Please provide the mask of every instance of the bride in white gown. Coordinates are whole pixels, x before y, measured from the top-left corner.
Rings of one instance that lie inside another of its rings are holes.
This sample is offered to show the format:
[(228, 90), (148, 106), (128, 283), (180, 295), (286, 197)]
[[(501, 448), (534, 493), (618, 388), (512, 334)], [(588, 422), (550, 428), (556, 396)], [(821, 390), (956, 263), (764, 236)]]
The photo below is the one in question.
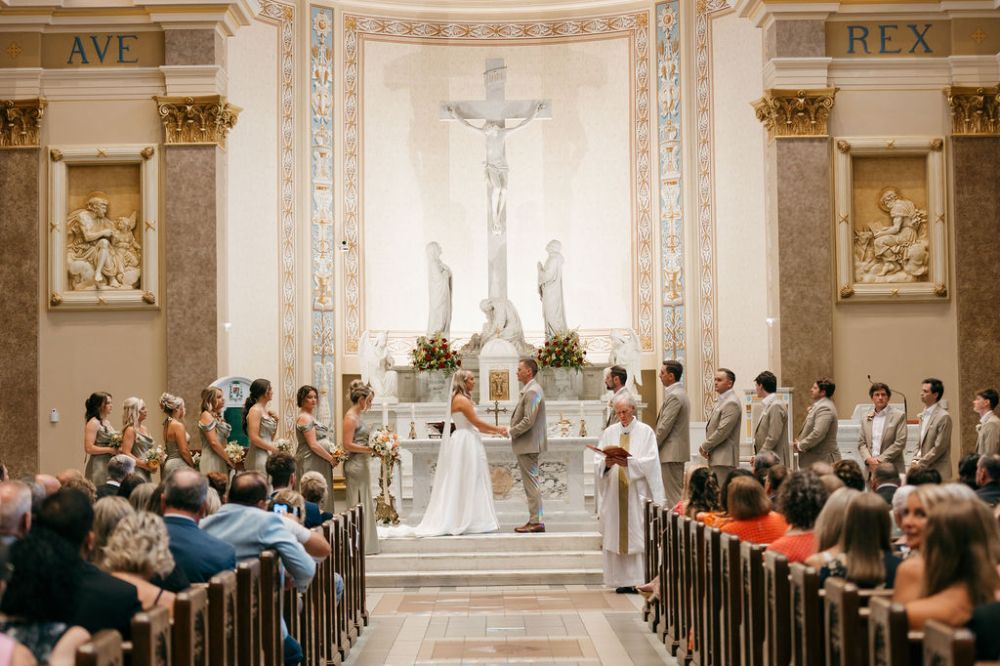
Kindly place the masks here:
[[(476, 413), (471, 397), (476, 380), (470, 371), (458, 370), (453, 377), (451, 407), (444, 427), (433, 485), (427, 509), (419, 525), (414, 528), (404, 526), (378, 530), (383, 537), (408, 536), (439, 536), (496, 532), (499, 528), (493, 497), (491, 477), (480, 433), (508, 435), (507, 428), (493, 426), (481, 420)], [(453, 419), (457, 428), (450, 434), (450, 426)]]

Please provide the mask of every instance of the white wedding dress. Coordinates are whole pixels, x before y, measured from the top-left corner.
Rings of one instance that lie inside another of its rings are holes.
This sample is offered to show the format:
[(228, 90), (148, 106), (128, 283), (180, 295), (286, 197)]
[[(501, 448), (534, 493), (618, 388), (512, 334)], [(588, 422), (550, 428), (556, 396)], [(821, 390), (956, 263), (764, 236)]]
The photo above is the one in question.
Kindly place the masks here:
[(445, 434), (442, 439), (432, 490), (426, 511), (419, 525), (415, 527), (402, 526), (379, 529), (379, 536), (385, 538), (412, 536), (424, 537), (484, 533), (497, 531), (499, 527), (493, 497), (491, 479), (485, 449), (479, 432), (461, 412), (451, 414), (457, 428), (449, 435), (450, 423), (445, 423)]

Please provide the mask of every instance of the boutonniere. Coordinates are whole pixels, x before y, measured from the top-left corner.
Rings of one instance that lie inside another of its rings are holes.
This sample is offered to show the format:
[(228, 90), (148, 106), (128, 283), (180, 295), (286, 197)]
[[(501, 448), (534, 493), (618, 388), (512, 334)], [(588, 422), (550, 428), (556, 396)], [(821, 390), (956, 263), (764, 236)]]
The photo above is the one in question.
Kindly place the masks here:
[(875, 412), (873, 411), (869, 412), (866, 416), (866, 421), (871, 422), (872, 422), (875, 416)]
[(978, 434), (980, 432), (982, 428), (982, 424), (980, 423), (975, 425), (975, 429)]
[(921, 412), (918, 417), (918, 420), (922, 422), (926, 418), (926, 414), (922, 412)]

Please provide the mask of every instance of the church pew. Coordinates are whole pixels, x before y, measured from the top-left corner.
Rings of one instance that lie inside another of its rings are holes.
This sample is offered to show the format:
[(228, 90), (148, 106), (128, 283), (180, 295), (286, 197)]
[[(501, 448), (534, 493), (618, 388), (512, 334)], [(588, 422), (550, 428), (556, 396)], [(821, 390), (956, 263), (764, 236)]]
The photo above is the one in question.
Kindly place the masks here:
[[(655, 576), (653, 560), (656, 546), (655, 541), (656, 532), (654, 523), (653, 510), (654, 504), (650, 499), (643, 498), (644, 532), (643, 571), (644, 581), (650, 581)], [(643, 605), (642, 613), (643, 621), (650, 624), (650, 629), (655, 632), (655, 625), (650, 621), (653, 613), (651, 604), (647, 603)]]
[(363, 523), (363, 507), (359, 504), (352, 508), (349, 513), (352, 527), (351, 554), (351, 571), (354, 584), (353, 607), (354, 613), (353, 617), (357, 634), (361, 633), (368, 622), (368, 615), (365, 606), (365, 595), (364, 572), (365, 557), (363, 535), (364, 530)]
[[(660, 560), (660, 551), (662, 546), (661, 537), (662, 533), (661, 522), (664, 514), (661, 507), (654, 503), (649, 503), (650, 519), (646, 527), (650, 532), (647, 546), (650, 550), (646, 552), (646, 566), (648, 570), (645, 580), (649, 581), (659, 575), (658, 567)], [(659, 600), (644, 605), (644, 616), (648, 623), (652, 632), (657, 634), (662, 620), (661, 604)]]
[(331, 556), (334, 560), (335, 569), (345, 573), (345, 590), (344, 597), (335, 609), (335, 623), (337, 634), (336, 644), (342, 660), (346, 659), (351, 646), (351, 642), (348, 627), (347, 595), (346, 588), (349, 578), (346, 574), (347, 552), (345, 521), (343, 515), (336, 515), (332, 520), (332, 552)]
[(670, 536), (669, 529), (670, 511), (664, 509), (661, 513), (660, 528), (660, 544), (657, 569), (658, 583), (657, 598), (655, 602), (658, 608), (659, 620), (653, 632), (662, 643), (667, 641), (670, 620), (668, 616), (670, 609), (668, 602), (668, 579)]
[(168, 608), (161, 606), (157, 606), (149, 610), (138, 613), (133, 617), (131, 622), (132, 644), (130, 666), (165, 666), (173, 663), (171, 653), (171, 633), (170, 614)]
[(678, 540), (679, 604), (679, 612), (676, 637), (677, 647), (676, 655), (679, 662), (686, 663), (692, 659), (690, 636), (693, 629), (693, 609), (694, 597), (692, 581), (694, 574), (693, 545), (689, 538), (689, 527), (693, 521), (687, 517), (681, 517), (678, 523), (677, 536)]
[(360, 599), (359, 601), (363, 626), (368, 626), (369, 622), (369, 614), (367, 609), (366, 596), (366, 557), (364, 529), (365, 514), (374, 509), (358, 505), (357, 509), (358, 513), (358, 539), (359, 569), (357, 573), (357, 580), (359, 581)]
[(790, 661), (790, 604), (789, 567), (787, 559), (784, 555), (771, 551), (764, 551), (764, 562), (765, 638), (764, 661), (771, 666), (787, 666)]
[(297, 637), (302, 634), (301, 625), (303, 614), (299, 612), (300, 604), (300, 599), (297, 590), (286, 586), (282, 593), (284, 598), (283, 603), (283, 615), (289, 635)]
[(358, 600), (358, 588), (355, 577), (357, 564), (356, 547), (358, 536), (358, 527), (355, 523), (355, 514), (353, 509), (345, 513), (344, 517), (345, 523), (345, 550), (346, 561), (343, 570), (348, 573), (345, 577), (345, 590), (344, 599), (347, 612), (347, 631), (352, 647), (359, 639), (361, 621)]
[(867, 637), (866, 623), (861, 614), (861, 601), (857, 586), (838, 578), (828, 578), (824, 585), (824, 631), (826, 643), (826, 662), (828, 666), (859, 666), (867, 663), (866, 641)]
[(791, 601), (791, 661), (796, 666), (823, 666), (825, 658), (825, 650), (823, 644), (823, 609), (819, 586), (819, 576), (816, 570), (801, 563), (791, 563), (789, 567), (789, 578)]
[(173, 641), (173, 665), (178, 666), (200, 666), (207, 663), (209, 636), (209, 611), (208, 588), (204, 585), (196, 585), (178, 593), (175, 599), (172, 635)]
[(975, 638), (970, 630), (963, 628), (953, 628), (935, 620), (930, 620), (925, 624), (922, 645), (923, 663), (935, 666), (973, 666), (975, 657)]
[(741, 607), (740, 556), (740, 541), (736, 536), (728, 534), (720, 534), (720, 561), (721, 573), (720, 582), (721, 632), (720, 641), (722, 664), (735, 665), (740, 663), (740, 617)]
[(703, 541), (705, 569), (703, 599), (704, 599), (700, 640), (702, 663), (706, 666), (723, 666), (721, 651), (721, 586), (722, 574), (720, 544), (721, 532), (716, 528), (704, 527), (703, 532), (704, 536)]
[(237, 662), (236, 633), (236, 574), (230, 570), (213, 576), (209, 582), (208, 590), (209, 612), (208, 618), (209, 655), (208, 666), (235, 666)]
[(746, 542), (740, 542), (740, 577), (742, 590), (740, 636), (742, 666), (764, 666), (763, 645), (765, 637), (763, 581), (763, 546)]
[(666, 548), (664, 555), (665, 576), (663, 597), (666, 608), (667, 621), (663, 640), (668, 651), (672, 655), (676, 655), (680, 646), (679, 635), (679, 625), (682, 612), (682, 599), (681, 580), (682, 568), (680, 542), (680, 527), (682, 523), (682, 515), (670, 511), (667, 517), (667, 525)]
[(869, 601), (868, 638), (869, 664), (881, 666), (904, 666), (921, 663), (921, 645), (920, 634), (914, 632), (915, 638), (911, 638), (905, 609), (900, 603), (894, 603), (889, 597), (874, 597)]
[(336, 569), (336, 564), (338, 560), (337, 554), (340, 547), (340, 541), (336, 535), (336, 523), (332, 519), (323, 524), (322, 529), (332, 549), (331, 556), (320, 565), (326, 570), (327, 576), (325, 584), (326, 589), (322, 599), (323, 609), (323, 622), (322, 627), (324, 639), (324, 652), (327, 663), (335, 665), (340, 664), (342, 660), (342, 654), (340, 644), (340, 637), (339, 608), (336, 604), (333, 573)]
[(237, 635), (237, 663), (241, 666), (262, 666), (261, 656), (262, 642), (260, 617), (261, 613), (260, 602), (260, 560), (248, 560), (238, 563), (236, 572), (237, 588), (236, 623)]
[(102, 630), (91, 637), (89, 641), (77, 648), (74, 662), (76, 666), (123, 666), (124, 661), (121, 636), (116, 630)]
[(276, 664), (282, 661), (283, 649), (280, 623), (282, 614), (282, 584), (277, 553), (269, 550), (261, 553), (259, 558), (260, 568), (261, 639), (265, 664)]
[(693, 649), (692, 654), (692, 663), (698, 666), (704, 665), (703, 645), (704, 625), (706, 573), (705, 541), (704, 536), (705, 524), (693, 520), (688, 526), (689, 538), (692, 543), (690, 549), (692, 555), (694, 568), (691, 582), (693, 589), (692, 624), (693, 629), (692, 634)]

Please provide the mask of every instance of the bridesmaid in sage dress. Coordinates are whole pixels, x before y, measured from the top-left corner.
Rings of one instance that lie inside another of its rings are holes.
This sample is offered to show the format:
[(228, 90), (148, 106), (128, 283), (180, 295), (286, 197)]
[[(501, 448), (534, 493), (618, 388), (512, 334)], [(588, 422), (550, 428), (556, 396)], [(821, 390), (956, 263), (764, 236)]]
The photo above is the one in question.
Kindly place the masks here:
[(107, 465), (111, 457), (119, 452), (114, 445), (114, 441), (119, 435), (113, 428), (108, 420), (112, 410), (111, 395), (105, 392), (96, 392), (91, 394), (85, 403), (85, 422), (84, 447), (86, 460), (84, 473), (86, 478), (99, 487), (105, 483), (107, 478)]
[[(306, 472), (313, 471), (318, 473), (325, 479), (328, 488), (332, 489), (333, 485), (332, 474), (334, 463), (333, 457), (329, 449), (329, 427), (315, 420), (314, 413), (318, 400), (318, 392), (313, 386), (301, 386), (297, 393), (297, 401), (300, 411), (296, 424), (297, 445), (295, 454), (297, 465), (297, 475), (300, 480)], [(321, 508), (324, 511), (334, 512), (332, 492), (328, 492)]]
[(131, 456), (136, 460), (136, 466), (135, 473), (141, 476), (147, 481), (151, 481), (151, 470), (145, 459), (145, 455), (153, 446), (153, 440), (144, 423), (149, 414), (144, 401), (137, 397), (130, 397), (123, 402), (123, 424), (121, 453)]
[(186, 467), (195, 468), (192, 455), (189, 449), (189, 443), (190, 437), (181, 419), (185, 416), (186, 411), (183, 399), (168, 393), (163, 393), (160, 399), (160, 406), (166, 416), (163, 435), (166, 457), (162, 473), (164, 478), (176, 469)]
[(359, 504), (363, 506), (365, 548), (366, 554), (376, 554), (380, 551), (372, 498), (370, 471), (371, 449), (368, 444), (370, 433), (360, 414), (369, 408), (374, 398), (374, 392), (370, 386), (359, 380), (355, 380), (350, 383), (349, 392), (352, 405), (345, 414), (343, 425), (343, 448), (349, 454), (344, 464), (344, 472), (347, 487), (346, 492), (347, 507), (351, 508)]
[(267, 410), (267, 405), (272, 398), (272, 390), (271, 383), (265, 379), (255, 379), (251, 384), (248, 398), (246, 399), (243, 410), (243, 426), (250, 443), (245, 467), (249, 471), (258, 471), (267, 476), (266, 463), (269, 456), (277, 452), (277, 448), (272, 444), (273, 438), (277, 430), (277, 415)]
[(198, 425), (202, 444), (201, 457), (199, 467), (202, 474), (206, 475), (212, 472), (220, 472), (228, 475), (235, 467), (226, 454), (225, 447), (231, 432), (231, 425), (222, 418), (221, 413), (225, 403), (223, 392), (219, 387), (210, 387), (202, 390), (201, 414)]

